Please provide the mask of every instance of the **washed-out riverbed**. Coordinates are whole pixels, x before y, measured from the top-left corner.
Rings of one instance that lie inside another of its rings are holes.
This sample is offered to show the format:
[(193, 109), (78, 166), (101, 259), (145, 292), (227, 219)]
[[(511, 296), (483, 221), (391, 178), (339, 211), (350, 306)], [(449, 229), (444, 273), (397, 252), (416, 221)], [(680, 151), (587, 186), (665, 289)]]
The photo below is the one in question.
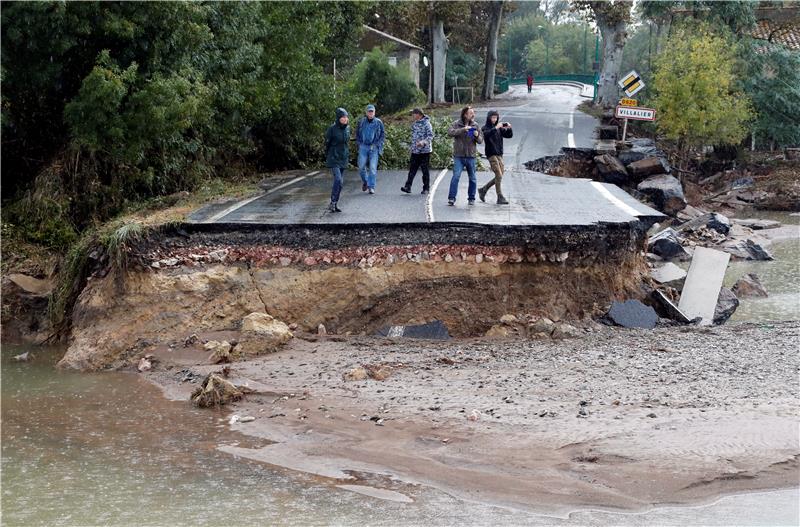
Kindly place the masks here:
[(725, 525), (796, 525), (800, 494), (794, 489), (727, 496), (709, 505), (659, 508), (642, 514), (622, 514), (605, 511), (583, 511), (550, 516), (484, 502), (464, 501), (431, 487), (405, 483), (385, 477), (363, 477), (345, 483), (360, 486), (364, 493), (382, 494), (374, 488), (392, 489), (409, 498), (403, 502), (360, 494), (338, 487), (339, 482), (238, 457), (218, 450), (222, 446), (256, 449), (270, 442), (230, 431), (227, 411), (197, 410), (184, 401), (167, 401), (160, 390), (135, 373), (82, 374), (59, 371), (52, 367), (63, 349), (33, 350), (37, 358), (29, 363), (12, 363), (9, 358), (25, 349), (4, 345), (2, 352), (2, 525), (259, 525), (587, 525), (636, 525), (662, 523)]
[[(186, 402), (165, 400), (161, 391), (139, 375), (128, 373), (104, 373), (88, 374), (59, 371), (53, 367), (65, 350), (2, 346), (2, 525), (249, 525), (260, 524), (283, 525), (584, 525), (702, 524), (715, 525), (797, 525), (800, 496), (798, 488), (727, 496), (710, 504), (686, 507), (665, 507), (638, 514), (584, 510), (554, 517), (482, 501), (465, 501), (435, 488), (382, 477), (375, 479), (365, 475), (346, 482), (294, 471), (224, 453), (220, 448), (258, 449), (270, 443), (266, 440), (240, 434), (228, 426), (229, 411), (197, 410)], [(800, 237), (776, 242), (769, 247), (777, 260), (770, 262), (731, 262), (726, 279), (727, 286), (747, 272), (757, 272), (770, 294), (767, 299), (744, 299), (732, 321), (800, 320)], [(35, 353), (33, 362), (15, 363), (10, 358), (24, 351)], [(800, 218), (780, 214), (779, 220), (796, 226)], [(362, 494), (337, 486), (344, 483), (361, 487)], [(406, 502), (392, 500), (395, 496), (406, 496)], [(398, 492), (381, 494), (377, 487)]]

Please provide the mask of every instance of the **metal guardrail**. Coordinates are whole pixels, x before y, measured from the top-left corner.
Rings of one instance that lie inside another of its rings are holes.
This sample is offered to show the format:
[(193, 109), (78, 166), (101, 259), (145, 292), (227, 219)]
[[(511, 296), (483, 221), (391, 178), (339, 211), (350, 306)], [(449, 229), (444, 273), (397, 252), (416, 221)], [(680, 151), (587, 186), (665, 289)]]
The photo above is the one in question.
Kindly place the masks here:
[(506, 76), (495, 75), (495, 93), (505, 93), (509, 88), (509, 80)]

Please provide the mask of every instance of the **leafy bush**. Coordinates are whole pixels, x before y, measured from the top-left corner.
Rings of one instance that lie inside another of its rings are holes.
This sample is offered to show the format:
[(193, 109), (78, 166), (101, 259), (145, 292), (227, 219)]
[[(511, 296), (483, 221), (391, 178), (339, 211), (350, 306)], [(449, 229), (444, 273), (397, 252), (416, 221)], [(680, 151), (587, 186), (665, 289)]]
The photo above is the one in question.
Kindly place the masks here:
[(355, 67), (353, 86), (357, 91), (375, 94), (375, 102), (379, 112), (386, 114), (396, 112), (407, 107), (422, 98), (421, 92), (417, 89), (405, 64), (401, 63), (396, 66), (389, 65), (387, 55), (377, 48), (367, 53), (364, 60)]

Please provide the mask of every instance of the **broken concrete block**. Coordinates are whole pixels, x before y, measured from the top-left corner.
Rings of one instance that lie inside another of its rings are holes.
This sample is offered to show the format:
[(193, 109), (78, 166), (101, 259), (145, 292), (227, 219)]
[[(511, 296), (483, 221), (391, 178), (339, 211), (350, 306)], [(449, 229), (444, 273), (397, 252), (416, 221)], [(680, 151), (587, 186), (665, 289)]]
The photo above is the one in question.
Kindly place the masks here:
[(667, 228), (653, 236), (648, 241), (648, 252), (652, 253), (665, 259), (680, 258), (685, 258), (689, 256), (682, 245), (682, 241), (675, 230), (671, 228)]
[(631, 163), (626, 167), (630, 176), (638, 180), (644, 179), (645, 177), (669, 172), (669, 168), (664, 166), (661, 159), (654, 157), (648, 157)]
[(733, 286), (732, 291), (738, 298), (747, 297), (768, 297), (768, 294), (766, 290), (758, 277), (755, 273), (750, 273), (741, 277)]
[(637, 190), (649, 196), (660, 211), (673, 216), (679, 211), (685, 208), (687, 204), (680, 181), (673, 176), (665, 174), (648, 177), (637, 186)]
[(661, 290), (654, 290), (651, 295), (651, 298), (656, 301), (656, 305), (661, 307), (667, 318), (683, 323), (690, 323), (691, 321)]
[(531, 336), (542, 334), (549, 336), (552, 334), (555, 328), (554, 322), (548, 318), (542, 317), (528, 325), (528, 334)]
[(729, 289), (725, 288), (721, 288), (718, 295), (718, 299), (714, 310), (713, 319), (713, 323), (717, 325), (722, 324), (728, 320), (735, 312), (739, 305), (739, 301), (735, 294)]
[(450, 339), (449, 330), (442, 321), (436, 320), (429, 323), (417, 325), (386, 326), (377, 331), (378, 335), (386, 337), (399, 337), (423, 339), (432, 339), (443, 340)]
[(707, 228), (715, 231), (723, 235), (727, 235), (730, 231), (731, 227), (731, 222), (726, 216), (716, 213), (706, 213), (683, 224), (679, 229), (681, 232), (688, 231), (699, 231), (700, 229)]
[(686, 278), (678, 307), (689, 318), (701, 317), (701, 325), (710, 325), (713, 321), (718, 298), (730, 257), (730, 255), (724, 252), (701, 247), (696, 247), (688, 273)]
[(617, 140), (619, 132), (618, 126), (614, 125), (604, 125), (597, 127), (599, 139), (608, 140)]
[(680, 290), (687, 273), (681, 268), (670, 262), (668, 262), (663, 265), (652, 270), (650, 274), (652, 279), (660, 284)]
[(653, 329), (658, 321), (658, 315), (652, 307), (648, 306), (637, 300), (628, 300), (624, 302), (613, 302), (607, 316), (611, 321), (620, 326), (630, 328), (638, 328)]
[(604, 154), (595, 157), (594, 160), (599, 174), (603, 181), (614, 184), (621, 185), (629, 184), (629, 177), (625, 167), (614, 155)]

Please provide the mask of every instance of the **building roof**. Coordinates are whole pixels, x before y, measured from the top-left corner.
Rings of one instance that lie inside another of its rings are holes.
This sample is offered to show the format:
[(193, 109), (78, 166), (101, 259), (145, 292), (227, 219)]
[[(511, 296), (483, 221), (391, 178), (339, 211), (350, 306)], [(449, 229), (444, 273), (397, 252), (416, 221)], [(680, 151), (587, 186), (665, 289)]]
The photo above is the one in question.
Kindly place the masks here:
[(363, 27), (367, 30), (373, 33), (378, 35), (383, 38), (387, 39), (406, 47), (419, 50), (420, 51), (424, 51), (424, 49), (420, 47), (389, 34), (378, 30), (364, 24)]
[(782, 45), (794, 51), (800, 51), (800, 23), (795, 23), (783, 24), (769, 20), (760, 20), (757, 25), (751, 32), (752, 37), (756, 39), (763, 40)]

